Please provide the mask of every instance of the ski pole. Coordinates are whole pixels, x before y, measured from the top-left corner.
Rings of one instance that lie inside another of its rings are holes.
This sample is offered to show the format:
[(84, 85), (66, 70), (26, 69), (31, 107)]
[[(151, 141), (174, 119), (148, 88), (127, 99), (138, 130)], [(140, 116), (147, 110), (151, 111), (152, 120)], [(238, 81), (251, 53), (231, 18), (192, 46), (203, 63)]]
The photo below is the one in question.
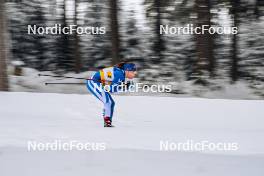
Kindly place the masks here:
[(64, 78), (75, 79), (88, 80), (92, 80), (94, 79), (85, 78), (81, 78), (68, 76), (64, 76), (54, 75), (40, 74), (37, 75), (40, 76), (47, 76), (51, 77)]
[[(42, 74), (38, 74), (38, 76), (46, 76), (53, 77), (62, 78), (73, 79), (86, 80), (90, 80), (101, 83), (105, 83), (105, 81), (97, 80), (89, 78), (82, 78), (74, 77), (66, 76), (52, 75)], [(72, 84), (83, 84), (81, 83), (69, 83)], [(51, 84), (51, 83), (46, 84), (45, 82), (46, 85)], [(106, 82), (110, 82), (112, 81), (108, 81)], [(61, 84), (63, 83), (58, 83)], [(66, 84), (68, 84), (67, 82)]]
[(48, 82), (44, 84), (46, 85), (50, 85), (50, 84), (54, 85), (58, 85), (69, 84), (74, 84), (78, 85), (78, 84), (82, 85), (86, 83), (54, 83)]

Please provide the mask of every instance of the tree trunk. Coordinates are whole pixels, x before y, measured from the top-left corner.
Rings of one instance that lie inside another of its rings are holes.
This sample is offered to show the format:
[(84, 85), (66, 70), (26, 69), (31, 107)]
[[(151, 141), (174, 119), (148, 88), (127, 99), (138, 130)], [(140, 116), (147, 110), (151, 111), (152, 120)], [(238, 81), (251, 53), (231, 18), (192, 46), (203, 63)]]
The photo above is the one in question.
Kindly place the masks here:
[(119, 38), (118, 21), (118, 10), (117, 1), (119, 0), (110, 0), (110, 20), (111, 24), (110, 25), (111, 31), (111, 35), (112, 51), (111, 49), (112, 55), (112, 63), (113, 65), (119, 63), (120, 61), (119, 48), (120, 46), (119, 41), (120, 43)]
[[(208, 34), (206, 34), (208, 41), (208, 52), (209, 66), (209, 70), (210, 76), (212, 79), (215, 75), (215, 63), (216, 63), (214, 55), (214, 39), (215, 35), (213, 34), (206, 33)], [(211, 0), (207, 0), (208, 8), (207, 7), (208, 20), (208, 24), (209, 26), (213, 25), (211, 23), (211, 17), (212, 19), (210, 11), (211, 9)]]
[[(237, 81), (239, 76), (238, 69), (238, 62), (239, 58), (237, 56), (238, 51), (237, 44), (237, 34), (233, 34), (232, 45), (232, 54), (231, 52), (232, 57), (231, 72), (231, 78), (232, 82), (233, 82)], [(238, 27), (239, 24), (238, 19), (238, 9), (240, 4), (240, 0), (233, 0), (232, 3), (233, 20), (234, 24), (233, 25), (234, 27)]]
[[(214, 77), (215, 73), (215, 67), (214, 46), (214, 34), (210, 34), (207, 29), (205, 32), (204, 30), (204, 34), (197, 34), (196, 37), (196, 42), (197, 60), (195, 64), (194, 71), (195, 76), (198, 77), (197, 83), (199, 84), (203, 84), (205, 83), (203, 79), (206, 75), (204, 75), (209, 73), (209, 77)], [(196, 0), (195, 2), (195, 6), (197, 14), (197, 19), (196, 26), (202, 28), (203, 25), (207, 25), (209, 26), (205, 28), (209, 28), (211, 25), (211, 12), (210, 14), (211, 5), (210, 0)]]
[(8, 84), (7, 71), (6, 67), (7, 51), (7, 47), (5, 46), (6, 42), (5, 43), (5, 38), (7, 34), (5, 30), (5, 26), (4, 5), (4, 0), (0, 0), (0, 91), (8, 91)]
[[(79, 49), (79, 42), (80, 40), (78, 35), (76, 31), (75, 30), (74, 37), (74, 42), (75, 42), (74, 46), (74, 50), (75, 64), (75, 72), (78, 73), (80, 72), (81, 68), (81, 61)], [(75, 25), (79, 25), (77, 24), (78, 18), (77, 20), (78, 14), (77, 8), (78, 2), (78, 0), (75, 0), (75, 7), (74, 22)]]
[(155, 28), (155, 32), (157, 39), (155, 40), (157, 40), (154, 44), (154, 48), (155, 52), (158, 57), (156, 58), (158, 59), (153, 62), (159, 64), (162, 60), (162, 53), (164, 49), (164, 41), (162, 40), (162, 36), (160, 34), (161, 17), (161, 4), (160, 0), (155, 0), (154, 3), (154, 7), (156, 10), (156, 19)]
[[(196, 66), (194, 71), (196, 75), (201, 77), (204, 76), (204, 72), (209, 72), (211, 78), (212, 77), (214, 76), (215, 65), (215, 61), (213, 49), (214, 49), (214, 35), (209, 33), (207, 30), (202, 34), (197, 34), (196, 37), (196, 44), (197, 56), (198, 58), (196, 62)], [(210, 9), (211, 7), (210, 0), (196, 0), (195, 2), (197, 15), (197, 19), (196, 26), (202, 28), (203, 25), (208, 25), (210, 28), (211, 24), (211, 16)]]
[(259, 12), (260, 0), (256, 0), (254, 10), (254, 12), (257, 20), (258, 18), (259, 20), (260, 14)]

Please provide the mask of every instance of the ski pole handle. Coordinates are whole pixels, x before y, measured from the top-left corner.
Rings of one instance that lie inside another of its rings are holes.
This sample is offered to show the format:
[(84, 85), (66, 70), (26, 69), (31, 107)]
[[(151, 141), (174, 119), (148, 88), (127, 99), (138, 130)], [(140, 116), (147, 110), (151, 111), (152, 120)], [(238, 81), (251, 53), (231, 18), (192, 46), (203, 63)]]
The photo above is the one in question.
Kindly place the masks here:
[[(58, 78), (74, 79), (83, 80), (89, 80), (101, 83), (103, 83), (106, 81), (97, 80), (89, 78), (82, 78), (76, 77), (66, 76), (52, 75), (42, 74), (38, 74), (38, 76), (46, 76)], [(83, 84), (81, 83), (65, 83), (68, 84)], [(45, 85), (52, 84), (56, 84), (58, 83), (50, 83), (46, 84), (45, 82)], [(58, 84), (63, 84), (64, 83), (60, 83)], [(107, 81), (110, 82), (112, 81)]]

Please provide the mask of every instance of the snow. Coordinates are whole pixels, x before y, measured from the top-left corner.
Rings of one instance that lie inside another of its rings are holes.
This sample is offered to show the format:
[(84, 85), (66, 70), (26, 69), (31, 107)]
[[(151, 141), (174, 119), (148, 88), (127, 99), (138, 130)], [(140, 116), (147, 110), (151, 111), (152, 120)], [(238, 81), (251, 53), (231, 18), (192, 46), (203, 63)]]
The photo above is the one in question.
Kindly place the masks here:
[[(211, 81), (211, 85), (207, 87), (195, 85), (193, 81), (178, 80), (164, 79), (159, 79), (159, 82), (154, 82), (150, 80), (141, 81), (135, 78), (135, 82), (139, 82), (145, 84), (172, 85), (174, 93), (175, 91), (178, 94), (166, 93), (146, 93), (142, 91), (136, 93), (130, 94), (133, 95), (166, 96), (191, 97), (215, 98), (230, 99), (263, 99), (263, 95), (256, 94), (249, 84), (244, 81), (237, 81), (236, 84), (230, 84), (230, 82), (226, 80), (216, 79)], [(11, 65), (8, 68), (10, 88), (10, 91), (19, 92), (31, 92), (54, 93), (72, 93), (85, 94), (88, 92), (86, 86), (81, 84), (71, 85), (67, 84), (53, 85), (45, 85), (45, 83), (85, 83), (85, 80), (81, 80), (58, 78), (42, 76), (38, 76), (39, 74), (52, 75), (57, 75), (50, 71), (46, 71), (40, 72), (34, 69), (30, 68), (22, 67), (22, 76), (17, 76), (13, 75), (14, 69)], [(61, 76), (75, 77), (80, 78), (90, 78), (94, 73), (94, 71), (85, 71), (87, 72), (75, 73), (68, 73)], [(146, 78), (152, 78), (158, 75), (157, 69), (145, 69)], [(259, 87), (263, 86), (261, 84)]]
[[(7, 69), (9, 70), (9, 74), (10, 88), (11, 91), (36, 92), (62, 93), (87, 93), (87, 90), (85, 86), (76, 84), (77, 85), (45, 85), (45, 83), (85, 83), (85, 80), (67, 79), (61, 78), (57, 78), (46, 76), (38, 76), (39, 74), (50, 75), (56, 75), (56, 74), (50, 71), (46, 71), (40, 72), (34, 69), (30, 68), (23, 68), (22, 71), (22, 76), (18, 76), (12, 75), (13, 70), (12, 66)], [(86, 71), (88, 72), (83, 72), (78, 74), (74, 73), (68, 73), (61, 76), (84, 78), (90, 78), (91, 76), (94, 72), (92, 71)]]
[[(138, 27), (140, 27), (144, 29), (146, 25), (145, 26), (146, 20), (146, 18), (144, 12), (144, 6), (142, 4), (144, 3), (143, 0), (136, 0), (132, 1), (126, 0), (121, 2), (121, 8), (123, 9), (123, 13), (125, 14), (122, 15), (128, 15), (128, 12), (132, 10), (135, 12), (135, 16), (138, 24)], [(124, 13), (125, 11), (126, 13)]]
[(17, 66), (21, 66), (25, 65), (23, 61), (12, 61), (12, 63), (11, 61), (12, 65)]
[[(130, 175), (181, 175), (190, 176), (201, 175), (205, 176), (218, 175), (232, 176), (255, 175), (263, 175), (264, 171), (263, 165), (264, 159), (264, 144), (263, 140), (264, 134), (264, 100), (235, 100), (167, 97), (129, 96), (113, 96), (116, 102), (116, 109), (113, 121), (115, 128), (103, 128), (101, 115), (102, 105), (97, 99), (88, 94), (81, 95), (73, 94), (38, 93), (9, 92), (9, 93), (0, 92), (0, 174), (7, 176), (31, 176), (36, 175), (41, 176), (54, 175), (58, 176), (79, 175), (113, 175), (117, 176)], [(27, 144), (29, 140), (44, 142), (51, 142), (55, 140), (69, 141), (74, 140), (86, 142), (106, 142), (106, 151), (27, 151)], [(239, 144), (239, 149), (230, 151), (160, 151), (160, 140), (175, 142), (183, 142), (190, 140), (197, 142), (205, 140), (212, 142), (234, 142)]]

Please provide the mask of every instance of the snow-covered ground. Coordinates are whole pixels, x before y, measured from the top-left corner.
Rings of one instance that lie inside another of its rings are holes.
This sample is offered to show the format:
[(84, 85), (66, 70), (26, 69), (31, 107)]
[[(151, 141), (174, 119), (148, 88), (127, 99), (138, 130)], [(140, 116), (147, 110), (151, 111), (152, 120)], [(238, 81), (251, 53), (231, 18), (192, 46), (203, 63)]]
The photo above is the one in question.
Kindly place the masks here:
[[(256, 93), (254, 89), (250, 88), (250, 84), (244, 81), (239, 81), (235, 84), (230, 84), (230, 82), (226, 80), (215, 80), (210, 87), (205, 87), (193, 84), (193, 81), (179, 81), (173, 80), (164, 83), (160, 82), (153, 83), (155, 84), (164, 85), (172, 85), (173, 93), (148, 93), (140, 91), (131, 95), (165, 96), (188, 97), (218, 98), (227, 99), (263, 99), (263, 96)], [(88, 92), (86, 86), (81, 84), (69, 84), (49, 85), (45, 85), (45, 83), (85, 83), (84, 80), (69, 79), (61, 78), (57, 78), (45, 76), (37, 76), (40, 74), (52, 75), (56, 75), (55, 73), (48, 71), (40, 72), (34, 69), (30, 68), (22, 68), (22, 76), (15, 76), (13, 73), (13, 68), (9, 65), (9, 75), (10, 91), (19, 92), (31, 92), (54, 93), (70, 93), (85, 94)], [(76, 73), (68, 73), (62, 76), (82, 78), (90, 78), (94, 73), (94, 71), (86, 71), (88, 72)], [(149, 84), (149, 82), (140, 82), (144, 84)], [(138, 80), (135, 80), (135, 82), (139, 82)], [(260, 91), (262, 90), (260, 86)], [(261, 86), (263, 87), (263, 83)], [(177, 94), (174, 93), (177, 92)]]
[[(114, 96), (116, 103), (116, 109), (114, 119), (115, 128), (104, 128), (102, 123), (101, 110), (102, 104), (90, 95), (10, 92), (6, 93), (0, 92), (0, 176), (7, 176), (43, 176), (52, 175), (57, 176), (90, 175), (109, 176), (140, 175), (175, 175), (194, 176), (198, 175), (209, 176), (262, 176), (264, 172), (264, 140), (264, 100), (233, 100), (163, 97), (133, 96)], [(59, 140), (64, 142), (75, 141), (80, 141), (84, 143), (103, 142), (106, 146), (106, 151), (28, 151), (28, 141), (35, 141), (43, 143), (53, 142)], [(200, 151), (160, 151), (160, 141), (168, 141), (172, 143), (183, 143), (189, 140), (198, 143), (202, 141), (208, 141), (212, 143), (238, 143), (238, 150), (226, 151), (212, 151), (208, 150)]]

